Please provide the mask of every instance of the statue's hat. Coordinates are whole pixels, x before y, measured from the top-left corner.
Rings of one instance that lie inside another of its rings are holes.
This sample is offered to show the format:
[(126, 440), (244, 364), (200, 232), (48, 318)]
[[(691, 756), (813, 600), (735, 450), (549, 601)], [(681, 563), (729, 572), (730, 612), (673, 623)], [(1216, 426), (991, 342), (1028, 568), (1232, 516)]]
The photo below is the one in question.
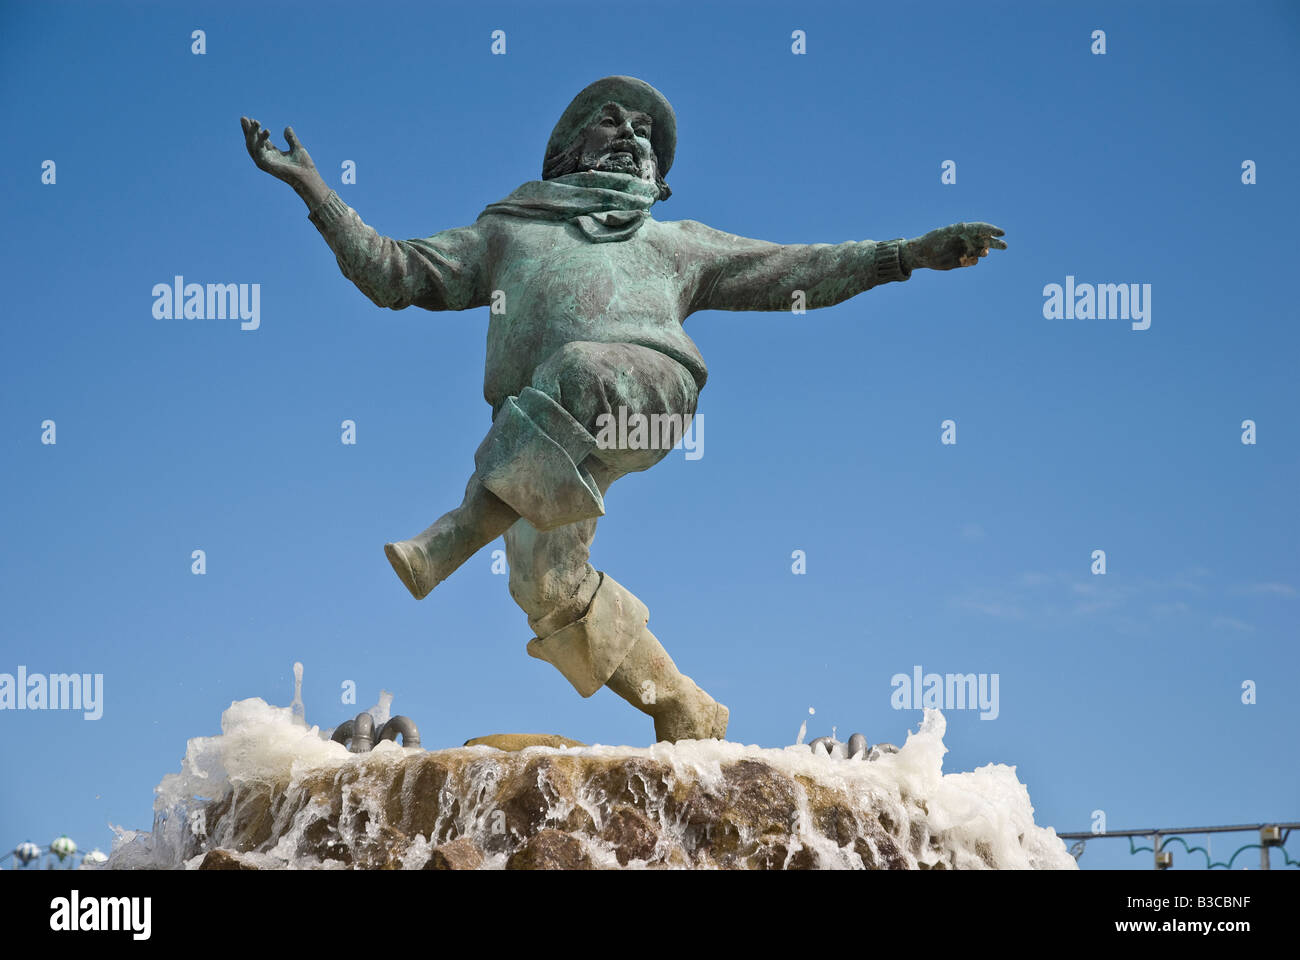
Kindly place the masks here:
[(596, 81), (585, 88), (573, 99), (554, 128), (547, 144), (544, 163), (567, 148), (596, 111), (606, 103), (615, 102), (626, 108), (643, 112), (652, 117), (651, 144), (656, 156), (659, 177), (665, 176), (673, 162), (676, 138), (675, 113), (666, 98), (656, 89), (644, 81), (629, 76), (609, 76)]

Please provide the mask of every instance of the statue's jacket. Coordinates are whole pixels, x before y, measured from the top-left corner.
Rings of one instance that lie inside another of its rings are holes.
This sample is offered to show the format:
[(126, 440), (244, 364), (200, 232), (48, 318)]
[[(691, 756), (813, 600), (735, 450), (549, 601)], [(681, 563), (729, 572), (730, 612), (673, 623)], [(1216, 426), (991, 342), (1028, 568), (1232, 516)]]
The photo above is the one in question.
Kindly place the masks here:
[(659, 351), (686, 367), (702, 389), (708, 374), (702, 356), (682, 326), (687, 315), (706, 309), (784, 311), (800, 304), (808, 309), (833, 305), (880, 284), (909, 277), (900, 262), (900, 241), (855, 241), (836, 244), (779, 244), (732, 235), (692, 220), (658, 221), (647, 213), (657, 194), (655, 186), (623, 174), (588, 172), (525, 184), (504, 200), (489, 206), (472, 225), (446, 230), (424, 239), (396, 240), (379, 235), (333, 192), (309, 217), (329, 244), (344, 275), (377, 305), (399, 310), (412, 305), (432, 310), (461, 310), (491, 305), (483, 395), (495, 409), (529, 385), (535, 368), (563, 345), (577, 341), (638, 344)]

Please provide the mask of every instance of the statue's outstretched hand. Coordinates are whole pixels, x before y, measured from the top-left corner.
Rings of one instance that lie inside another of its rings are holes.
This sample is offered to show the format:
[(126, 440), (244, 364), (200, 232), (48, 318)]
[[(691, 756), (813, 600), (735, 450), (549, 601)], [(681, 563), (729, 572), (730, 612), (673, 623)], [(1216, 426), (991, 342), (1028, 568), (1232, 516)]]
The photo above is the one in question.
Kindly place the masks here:
[(317, 171), (309, 154), (297, 139), (291, 127), (286, 127), (284, 135), (291, 149), (287, 152), (280, 151), (270, 140), (269, 130), (261, 128), (257, 121), (241, 116), (241, 123), (245, 136), (247, 150), (258, 168), (287, 183), (299, 187)]
[(1004, 231), (992, 224), (981, 222), (955, 224), (933, 230), (921, 237), (907, 241), (903, 259), (907, 267), (946, 270), (974, 265), (992, 249), (1007, 249), (1007, 244), (998, 238), (1004, 235)]

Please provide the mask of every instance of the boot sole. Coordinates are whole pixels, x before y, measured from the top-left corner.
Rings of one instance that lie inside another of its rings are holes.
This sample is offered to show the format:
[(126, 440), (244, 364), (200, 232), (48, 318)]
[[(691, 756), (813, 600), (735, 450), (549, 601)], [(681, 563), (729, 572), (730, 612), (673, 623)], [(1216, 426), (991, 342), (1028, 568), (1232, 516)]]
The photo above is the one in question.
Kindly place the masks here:
[(419, 580), (407, 552), (410, 548), (401, 543), (387, 543), (384, 548), (386, 556), (397, 575), (409, 592), (418, 600), (427, 596), (432, 591), (433, 586), (425, 587)]

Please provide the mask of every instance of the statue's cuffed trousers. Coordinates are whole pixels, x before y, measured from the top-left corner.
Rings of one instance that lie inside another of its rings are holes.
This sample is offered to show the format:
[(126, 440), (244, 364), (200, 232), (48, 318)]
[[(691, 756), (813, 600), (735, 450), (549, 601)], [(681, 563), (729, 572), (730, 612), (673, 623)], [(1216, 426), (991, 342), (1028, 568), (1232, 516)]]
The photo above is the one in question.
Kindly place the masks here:
[[(668, 356), (640, 345), (574, 342), (560, 349), (535, 370), (531, 386), (563, 408), (574, 423), (551, 428), (552, 433), (568, 432), (572, 436), (556, 438), (559, 445), (571, 451), (589, 450), (575, 467), (598, 491), (601, 513), (605, 491), (618, 477), (647, 469), (665, 457), (695, 413), (699, 390), (689, 371)], [(598, 517), (592, 516), (544, 530), (522, 518), (505, 532), (511, 595), (525, 612), (536, 637), (527, 645), (529, 654), (552, 663), (585, 698), (606, 683), (634, 645), (648, 615), (641, 602), (590, 564), (589, 555)], [(593, 629), (567, 629), (585, 619), (593, 624)], [(575, 423), (590, 439), (579, 443)], [(639, 436), (634, 432), (639, 420), (646, 428)], [(621, 437), (618, 425), (628, 425)]]

